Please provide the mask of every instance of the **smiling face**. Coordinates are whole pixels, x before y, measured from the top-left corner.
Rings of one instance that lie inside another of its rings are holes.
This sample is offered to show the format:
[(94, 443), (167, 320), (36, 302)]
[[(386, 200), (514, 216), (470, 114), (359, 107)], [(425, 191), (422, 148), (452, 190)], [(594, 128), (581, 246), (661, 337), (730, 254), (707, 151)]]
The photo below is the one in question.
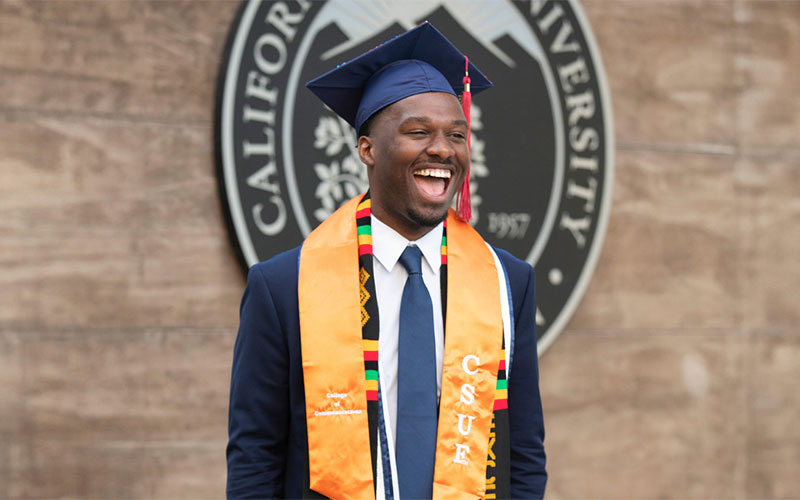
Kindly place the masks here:
[(448, 93), (431, 92), (414, 95), (396, 102), (379, 112), (370, 128), (370, 135), (359, 137), (358, 146), (360, 159), (367, 165), (373, 214), (409, 240), (416, 240), (446, 218), (448, 210), (466, 175), (469, 158), (467, 143), (468, 126), (457, 98)]

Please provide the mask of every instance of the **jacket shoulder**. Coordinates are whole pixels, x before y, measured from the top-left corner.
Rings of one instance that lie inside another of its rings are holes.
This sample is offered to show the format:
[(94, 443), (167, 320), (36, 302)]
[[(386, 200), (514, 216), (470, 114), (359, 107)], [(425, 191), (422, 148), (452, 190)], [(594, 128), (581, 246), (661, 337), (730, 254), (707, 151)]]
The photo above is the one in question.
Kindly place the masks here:
[(514, 256), (509, 252), (503, 249), (492, 246), (493, 248), (505, 267), (508, 274), (521, 274), (526, 275), (534, 270), (532, 266), (525, 261)]
[(533, 279), (534, 271), (531, 265), (525, 261), (514, 256), (506, 250), (495, 247), (492, 247), (501, 261), (507, 274), (513, 291), (526, 288), (528, 281)]
[(254, 287), (267, 290), (279, 311), (287, 312), (297, 310), (297, 295), (299, 246), (254, 265), (249, 270), (247, 279), (249, 288)]
[(262, 277), (268, 285), (275, 284), (285, 285), (293, 281), (296, 283), (298, 274), (298, 263), (300, 246), (274, 256), (267, 260), (259, 262), (251, 267), (248, 274), (248, 282), (255, 273)]

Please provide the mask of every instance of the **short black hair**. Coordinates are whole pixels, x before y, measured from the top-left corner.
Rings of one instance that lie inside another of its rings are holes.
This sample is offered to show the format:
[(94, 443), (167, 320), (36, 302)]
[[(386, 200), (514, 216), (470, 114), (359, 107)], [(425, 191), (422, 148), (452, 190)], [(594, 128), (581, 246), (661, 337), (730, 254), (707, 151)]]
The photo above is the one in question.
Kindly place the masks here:
[(357, 132), (357, 137), (365, 136), (369, 136), (371, 133), (371, 129), (373, 125), (375, 120), (384, 110), (388, 108), (392, 104), (385, 106), (374, 113), (363, 123)]

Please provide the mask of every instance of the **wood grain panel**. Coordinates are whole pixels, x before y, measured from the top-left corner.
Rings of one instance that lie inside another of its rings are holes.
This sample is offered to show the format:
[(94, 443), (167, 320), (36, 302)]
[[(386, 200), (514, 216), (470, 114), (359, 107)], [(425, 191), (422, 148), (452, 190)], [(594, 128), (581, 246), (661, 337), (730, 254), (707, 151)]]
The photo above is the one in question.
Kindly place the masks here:
[(9, 484), (15, 480), (20, 471), (17, 459), (23, 449), (18, 438), (23, 434), (24, 422), (23, 395), (23, 361), (21, 341), (17, 334), (0, 331), (0, 498), (12, 498), (11, 493), (8, 488)]
[(787, 148), (800, 150), (800, 57), (800, 2), (795, 0), (770, 2), (740, 1), (736, 2), (736, 16), (741, 28), (737, 69), (744, 88), (739, 97), (737, 119), (739, 143), (747, 148)]
[(566, 331), (541, 361), (541, 384), (546, 426), (549, 480), (548, 498), (654, 499), (659, 498), (743, 498), (745, 475), (744, 461), (745, 437), (745, 389), (742, 368), (745, 338), (728, 336), (721, 332), (687, 330), (682, 336), (670, 332), (649, 336), (620, 332), (578, 334)]
[(609, 81), (613, 103), (616, 136), (619, 143), (652, 144), (684, 144), (703, 148), (734, 145), (735, 141), (735, 100), (737, 84), (733, 77), (736, 40), (734, 25), (734, 7), (732, 2), (686, 1), (669, 1), (589, 0), (583, 2), (601, 51)]
[(238, 6), (238, 1), (112, 1), (76, 0), (67, 2), (4, 0), (0, 7), (0, 108), (31, 109), (80, 114), (96, 114), (133, 119), (154, 119), (170, 121), (211, 120), (216, 79), (228, 28)]
[(569, 325), (573, 328), (653, 328), (660, 329), (683, 328), (722, 328), (739, 326), (741, 319), (739, 301), (742, 272), (738, 265), (739, 245), (739, 207), (735, 185), (735, 171), (731, 157), (715, 155), (663, 153), (621, 150), (617, 154), (614, 197), (608, 229), (603, 251), (586, 296)]
[(244, 281), (230, 245), (221, 214), (211, 157), (210, 130), (205, 127), (181, 127), (93, 119), (65, 121), (22, 113), (0, 114), (4, 134), (0, 135), (0, 210), (5, 215), (0, 222), (4, 237), (0, 252), (0, 263), (9, 270), (0, 276), (0, 322), (66, 326), (109, 326), (160, 325), (235, 326)]
[(781, 499), (800, 498), (800, 477), (797, 473), (800, 462), (800, 428), (797, 424), (797, 417), (800, 413), (800, 393), (797, 389), (797, 382), (800, 378), (800, 336), (785, 336), (783, 331), (754, 330), (747, 357), (748, 407), (749, 428), (748, 437), (747, 493), (749, 498), (770, 498)]
[(57, 497), (106, 498), (132, 497), (217, 498), (223, 494), (225, 473), (224, 452), (227, 436), (227, 396), (230, 378), (231, 355), (236, 333), (229, 330), (169, 329), (108, 329), (12, 332), (22, 345), (23, 389), (18, 403), (24, 404), (24, 431), (10, 436), (11, 445), (20, 450), (10, 469), (20, 471), (9, 484), (9, 496), (14, 497), (53, 498)]
[(800, 244), (800, 149), (795, 155), (771, 156), (749, 156), (741, 158), (737, 164), (738, 184), (743, 207), (742, 220), (742, 267), (745, 272), (742, 307), (746, 313), (743, 319), (744, 326), (761, 328), (782, 328), (800, 337), (800, 310), (797, 306), (797, 293), (800, 288), (800, 261), (797, 257)]
[(97, 499), (132, 498), (152, 499), (156, 498), (197, 500), (225, 498), (225, 468), (224, 441), (161, 443), (103, 441), (95, 443), (57, 440), (53, 441), (31, 441), (35, 446), (25, 465), (24, 473), (8, 486), (12, 498), (74, 498)]

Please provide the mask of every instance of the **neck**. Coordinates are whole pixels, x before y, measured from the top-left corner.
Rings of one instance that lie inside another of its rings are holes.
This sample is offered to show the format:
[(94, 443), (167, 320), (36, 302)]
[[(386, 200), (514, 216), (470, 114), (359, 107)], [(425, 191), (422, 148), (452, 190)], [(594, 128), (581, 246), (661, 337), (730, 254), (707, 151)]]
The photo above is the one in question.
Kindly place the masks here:
[(423, 237), (436, 227), (441, 221), (437, 221), (430, 225), (422, 225), (410, 219), (401, 219), (393, 216), (383, 210), (375, 204), (373, 198), (373, 203), (371, 212), (373, 216), (405, 238), (410, 241), (415, 241)]

